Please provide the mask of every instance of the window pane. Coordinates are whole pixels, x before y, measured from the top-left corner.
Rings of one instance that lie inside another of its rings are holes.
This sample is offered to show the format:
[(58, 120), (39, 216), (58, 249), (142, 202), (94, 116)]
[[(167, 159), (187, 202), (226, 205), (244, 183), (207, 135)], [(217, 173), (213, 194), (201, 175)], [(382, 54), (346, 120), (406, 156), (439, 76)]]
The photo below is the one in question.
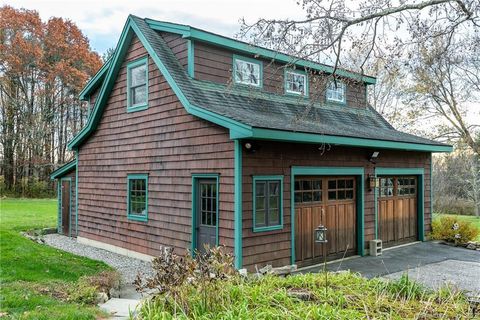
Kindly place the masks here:
[(317, 180), (313, 181), (313, 189), (316, 190), (321, 190), (322, 188), (322, 181), (320, 180)]
[(269, 182), (269, 196), (278, 195), (279, 193), (279, 182)]
[(265, 209), (265, 197), (256, 197), (256, 210), (261, 210)]
[(302, 201), (305, 202), (311, 202), (312, 200), (312, 193), (308, 191), (307, 192), (303, 192), (303, 194)]
[(269, 225), (276, 225), (280, 224), (279, 209), (269, 210)]
[(265, 216), (265, 211), (263, 210), (257, 210), (256, 212), (255, 221), (255, 225), (258, 226), (264, 226), (266, 225)]
[(346, 181), (346, 188), (353, 188), (353, 181), (354, 180), (350, 179)]
[(298, 179), (297, 181), (296, 179), (294, 187), (295, 191), (301, 190), (301, 183)]
[(300, 192), (295, 192), (295, 197), (294, 199), (295, 203), (301, 203), (302, 201), (302, 193)]
[(266, 183), (262, 181), (261, 182), (257, 181), (256, 184), (256, 196), (265, 196)]
[(129, 179), (128, 182), (129, 194), (129, 198), (130, 204), (128, 209), (130, 214), (137, 215), (146, 215), (146, 204), (147, 200), (146, 185), (146, 179)]
[(146, 85), (143, 86), (132, 88), (132, 104), (135, 105), (146, 103), (147, 99)]
[(336, 180), (329, 180), (328, 183), (328, 189), (336, 189), (337, 187)]
[(322, 192), (320, 191), (314, 191), (313, 194), (313, 201), (319, 202), (320, 200), (321, 202)]
[(146, 78), (147, 80), (146, 73), (146, 64), (144, 64), (130, 69), (131, 75), (131, 86), (134, 87), (142, 85), (146, 83)]
[(338, 194), (337, 199), (340, 200), (344, 200), (345, 198), (345, 190), (338, 190)]
[(269, 209), (278, 209), (279, 205), (279, 197), (277, 196), (270, 196), (269, 201)]
[(303, 188), (301, 189), (306, 190), (311, 190), (312, 188), (312, 182), (310, 181), (304, 180), (302, 184), (303, 184)]
[(260, 73), (260, 64), (248, 62), (239, 59), (235, 59), (235, 81), (239, 83), (256, 85), (257, 87), (260, 83), (259, 81)]
[(305, 93), (306, 83), (306, 77), (305, 75), (292, 72), (286, 72), (286, 90), (289, 92), (293, 93), (304, 94)]
[(353, 190), (347, 190), (346, 193), (346, 199), (353, 199)]
[(345, 188), (345, 180), (338, 180), (338, 186), (339, 190), (341, 188)]
[(331, 200), (335, 200), (336, 198), (336, 191), (329, 191), (328, 194), (328, 199)]

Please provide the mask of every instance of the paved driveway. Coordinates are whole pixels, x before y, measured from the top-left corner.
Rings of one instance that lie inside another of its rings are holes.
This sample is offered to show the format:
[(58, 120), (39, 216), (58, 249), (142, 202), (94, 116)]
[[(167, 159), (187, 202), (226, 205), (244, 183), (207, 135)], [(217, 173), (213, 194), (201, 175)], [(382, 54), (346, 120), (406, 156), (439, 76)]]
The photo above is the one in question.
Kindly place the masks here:
[[(332, 271), (345, 270), (350, 270), (354, 272), (358, 272), (364, 276), (370, 278), (379, 276), (392, 279), (400, 277), (403, 273), (407, 272), (414, 279), (427, 286), (435, 288), (449, 282), (468, 292), (472, 295), (480, 295), (480, 251), (470, 250), (445, 245), (434, 242), (423, 242), (384, 251), (382, 255), (377, 257), (370, 256), (355, 258), (339, 262), (332, 263), (328, 265), (328, 270)], [(318, 272), (322, 267), (313, 267), (308, 269), (303, 269), (302, 272)]]

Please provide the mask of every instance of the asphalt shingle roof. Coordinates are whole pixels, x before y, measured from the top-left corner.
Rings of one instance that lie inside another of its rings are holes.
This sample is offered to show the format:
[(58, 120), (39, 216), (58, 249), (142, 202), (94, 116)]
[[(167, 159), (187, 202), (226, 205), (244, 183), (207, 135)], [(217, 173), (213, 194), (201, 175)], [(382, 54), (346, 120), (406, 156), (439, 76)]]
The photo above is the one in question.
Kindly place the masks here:
[(371, 107), (361, 108), (346, 107), (313, 103), (307, 99), (273, 94), (257, 90), (248, 89), (197, 80), (190, 78), (185, 70), (161, 36), (154, 30), (141, 18), (133, 17), (135, 22), (189, 102), (194, 105), (237, 121), (255, 128), (262, 128), (296, 132), (370, 139), (421, 144), (445, 146), (442, 143), (405, 133), (396, 130), (378, 113)]

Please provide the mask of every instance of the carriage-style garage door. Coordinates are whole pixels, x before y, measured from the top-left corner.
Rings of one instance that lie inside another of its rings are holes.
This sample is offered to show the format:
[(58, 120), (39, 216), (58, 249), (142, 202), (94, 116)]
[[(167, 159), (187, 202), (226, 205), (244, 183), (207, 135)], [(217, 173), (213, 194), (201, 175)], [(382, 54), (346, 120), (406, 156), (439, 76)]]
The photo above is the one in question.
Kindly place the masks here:
[(296, 263), (301, 266), (314, 264), (321, 261), (323, 252), (322, 245), (314, 243), (314, 230), (318, 225), (323, 224), (328, 228), (327, 239), (327, 258), (334, 258), (355, 254), (356, 240), (356, 186), (354, 177), (308, 177), (300, 176), (295, 179), (295, 243)]
[(387, 247), (417, 240), (417, 178), (413, 176), (382, 176), (380, 179), (380, 184), (378, 202), (378, 238), (383, 241), (383, 245)]

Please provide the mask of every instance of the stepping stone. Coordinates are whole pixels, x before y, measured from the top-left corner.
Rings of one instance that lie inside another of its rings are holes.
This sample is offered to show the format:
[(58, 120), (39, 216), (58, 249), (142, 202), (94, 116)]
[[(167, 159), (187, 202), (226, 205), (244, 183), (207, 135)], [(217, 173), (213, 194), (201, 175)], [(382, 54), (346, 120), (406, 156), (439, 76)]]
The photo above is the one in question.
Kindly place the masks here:
[(111, 315), (113, 319), (128, 319), (130, 314), (130, 313), (134, 314), (137, 310), (137, 306), (140, 307), (141, 301), (136, 299), (130, 299), (112, 298), (103, 304), (99, 305), (100, 309), (101, 309)]

